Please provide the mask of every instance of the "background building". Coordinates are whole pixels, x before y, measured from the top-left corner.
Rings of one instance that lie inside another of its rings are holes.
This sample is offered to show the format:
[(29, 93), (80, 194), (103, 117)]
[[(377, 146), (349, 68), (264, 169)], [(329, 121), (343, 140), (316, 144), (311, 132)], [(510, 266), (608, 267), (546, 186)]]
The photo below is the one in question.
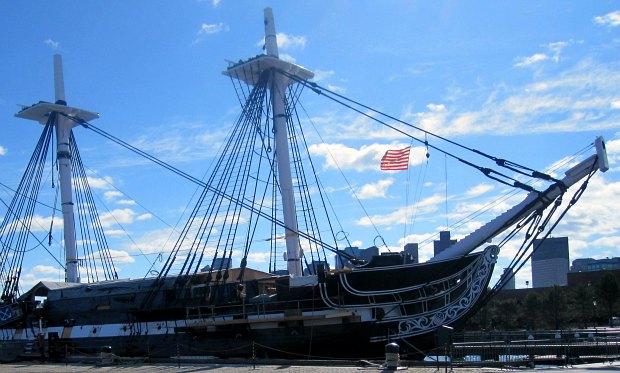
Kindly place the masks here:
[(458, 241), (456, 239), (452, 240), (450, 238), (450, 231), (441, 231), (440, 234), (440, 239), (438, 240), (434, 240), (434, 256), (438, 255), (440, 253)]
[[(357, 247), (346, 247), (343, 251), (346, 253), (363, 260), (370, 261), (373, 256), (379, 255), (379, 250), (377, 246), (373, 246), (366, 249), (360, 249)], [(346, 266), (351, 267), (353, 266), (351, 262), (345, 259), (338, 255), (335, 255), (335, 263), (336, 269), (341, 269)]]
[(582, 272), (595, 271), (616, 270), (620, 270), (620, 257), (616, 257), (612, 258), (598, 259), (588, 258), (584, 258), (573, 260), (571, 268), (571, 272)]
[(560, 237), (556, 238), (548, 238), (544, 241), (538, 240), (534, 240), (534, 252), (531, 258), (532, 278), (532, 284), (533, 288), (551, 287), (555, 285), (563, 286), (567, 286), (567, 276), (569, 269), (569, 254), (568, 237)]
[(504, 286), (502, 286), (501, 290), (514, 290), (516, 286), (514, 271), (510, 268), (504, 268), (504, 271), (502, 275), (502, 281), (504, 278), (508, 278)]
[(309, 268), (305, 268), (304, 270), (304, 274), (305, 276), (312, 275), (317, 275), (318, 271), (318, 266), (321, 265), (323, 266), (325, 272), (327, 272), (330, 270), (330, 266), (328, 262), (324, 261), (312, 261)]
[(576, 286), (580, 284), (594, 284), (600, 281), (603, 276), (607, 273), (614, 275), (620, 284), (620, 257), (615, 257), (613, 258), (598, 259), (588, 258), (583, 258), (577, 259), (572, 262), (571, 270), (568, 274), (568, 287)]
[(215, 259), (212, 264), (214, 264), (211, 266), (207, 265), (201, 269), (202, 272), (206, 272), (212, 269), (214, 271), (224, 270), (229, 269), (232, 267), (232, 262), (231, 258), (215, 258)]
[(411, 256), (413, 263), (419, 263), (419, 257), (418, 250), (419, 248), (418, 243), (409, 243), (404, 246), (404, 251)]

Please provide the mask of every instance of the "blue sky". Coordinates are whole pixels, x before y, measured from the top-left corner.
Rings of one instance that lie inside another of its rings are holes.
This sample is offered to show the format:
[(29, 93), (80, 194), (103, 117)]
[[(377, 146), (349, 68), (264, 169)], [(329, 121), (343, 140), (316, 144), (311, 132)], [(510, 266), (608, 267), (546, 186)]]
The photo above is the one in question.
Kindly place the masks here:
[[(270, 5), (274, 11), (282, 57), (314, 70), (318, 84), (463, 144), (544, 171), (590, 144), (598, 134), (606, 137), (612, 170), (596, 175), (584, 197), (559, 226), (555, 235), (569, 235), (572, 258), (618, 256), (620, 222), (615, 208), (620, 202), (618, 166), (620, 147), (620, 6), (614, 1), (484, 1), (480, 2), (362, 1), (123, 1), (4, 2), (0, 5), (2, 42), (0, 48), (0, 182), (15, 188), (41, 130), (38, 124), (13, 117), (22, 105), (53, 100), (52, 54), (63, 55), (67, 103), (102, 114), (94, 124), (193, 175), (203, 178), (223, 137), (240, 112), (237, 98), (228, 78), (221, 74), (228, 62), (262, 54), (263, 8)], [(410, 172), (379, 172), (379, 160), (384, 150), (405, 146), (409, 142), (317, 96), (306, 94), (304, 106), (324, 139), (311, 149), (319, 162), (321, 177), (336, 201), (351, 196), (328, 154), (334, 155), (388, 246), (396, 250), (406, 242), (428, 242), (447, 225), (456, 239), (509, 206), (510, 200), (497, 204), (488, 212), (455, 227), (470, 212), (503, 196), (507, 189), (431, 151), (427, 172), (420, 149), (414, 149)], [(75, 134), (100, 202), (105, 205), (103, 219), (121, 277), (142, 277), (152, 262), (157, 267), (157, 253), (172, 245), (171, 227), (178, 225), (197, 187), (140, 159), (88, 131), (77, 129)], [(350, 239), (363, 247), (371, 246), (377, 236), (354, 201), (338, 208)], [(54, 259), (41, 254), (25, 258), (24, 286), (43, 278), (62, 279)], [(250, 257), (250, 267), (265, 268), (264, 254)], [(527, 267), (516, 277), (519, 288), (531, 277)], [(430, 258), (433, 242), (421, 247), (421, 259)], [(50, 212), (40, 211), (41, 226), (49, 227)], [(512, 250), (510, 245), (502, 254), (498, 268), (505, 264)], [(0, 186), (0, 199), (9, 202), (12, 194)], [(59, 244), (49, 249), (59, 254)]]

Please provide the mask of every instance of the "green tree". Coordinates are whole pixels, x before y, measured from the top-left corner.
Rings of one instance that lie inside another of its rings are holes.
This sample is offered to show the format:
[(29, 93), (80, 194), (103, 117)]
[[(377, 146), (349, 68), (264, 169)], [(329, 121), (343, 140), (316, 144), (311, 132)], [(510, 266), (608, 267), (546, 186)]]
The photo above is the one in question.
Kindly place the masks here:
[(570, 311), (570, 318), (578, 324), (578, 326), (583, 328), (587, 327), (590, 320), (593, 320), (594, 314), (594, 305), (595, 293), (592, 286), (583, 284), (579, 284), (571, 291), (570, 298), (570, 302), (571, 306)]
[(517, 302), (513, 299), (505, 299), (507, 300), (496, 301), (493, 308), (493, 316), (494, 328), (502, 330), (512, 330), (516, 328), (518, 323), (518, 318), (519, 314)]
[(524, 300), (522, 305), (523, 319), (526, 323), (525, 327), (530, 330), (535, 329), (540, 326), (541, 307), (542, 305), (539, 296), (535, 293), (532, 292), (527, 294)]
[(567, 309), (567, 303), (566, 296), (562, 287), (556, 285), (547, 292), (546, 297), (543, 302), (544, 316), (548, 326), (555, 329), (560, 329), (564, 327)]
[(468, 319), (464, 329), (473, 330), (487, 330), (489, 323), (489, 316), (488, 307), (485, 306), (478, 310), (473, 316)]
[(597, 285), (597, 297), (598, 303), (605, 314), (605, 315), (609, 320), (614, 314), (614, 308), (617, 302), (620, 295), (620, 290), (616, 278), (611, 273), (607, 272), (603, 276)]

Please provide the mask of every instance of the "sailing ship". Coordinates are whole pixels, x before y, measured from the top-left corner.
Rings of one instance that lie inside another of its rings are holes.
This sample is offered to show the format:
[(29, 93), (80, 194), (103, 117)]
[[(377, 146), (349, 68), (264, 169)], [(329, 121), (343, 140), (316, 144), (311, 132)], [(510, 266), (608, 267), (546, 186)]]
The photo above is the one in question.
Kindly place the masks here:
[[(0, 228), (0, 276), (4, 285), (0, 308), (0, 360), (9, 361), (40, 350), (52, 357), (110, 351), (121, 356), (171, 357), (176, 356), (260, 356), (365, 358), (381, 356), (386, 343), (399, 342), (403, 351), (424, 351), (439, 328), (456, 326), (477, 310), (487, 295), (491, 277), (502, 243), (488, 244), (503, 231), (528, 229), (522, 247), (531, 249), (532, 240), (546, 236), (554, 226), (552, 218), (568, 188), (585, 180), (572, 200), (577, 201), (594, 172), (608, 170), (604, 140), (598, 137), (594, 143), (595, 153), (569, 170), (561, 179), (489, 156), (496, 165), (548, 184), (542, 191), (497, 171), (456, 158), (495, 180), (529, 192), (524, 200), (426, 262), (419, 263), (406, 253), (382, 253), (364, 261), (343, 248), (334, 229), (325, 229), (318, 224), (332, 220), (324, 198), (317, 203), (310, 197), (324, 197), (313, 166), (301, 168), (308, 156), (304, 133), (296, 121), (299, 92), (307, 88), (327, 98), (353, 105), (342, 96), (312, 82), (313, 72), (279, 58), (272, 10), (265, 8), (265, 54), (231, 64), (224, 73), (231, 78), (243, 98), (241, 114), (207, 181), (196, 179), (92, 125), (98, 114), (66, 105), (61, 58), (55, 56), (55, 103), (40, 102), (19, 111), (15, 116), (43, 123), (43, 132)], [(155, 276), (138, 279), (119, 279), (99, 222), (72, 130), (76, 127), (97, 132), (201, 186), (201, 194), (165, 263)], [(20, 295), (19, 281), (27, 241), (37, 237), (29, 232), (47, 152), (55, 130), (63, 218), (66, 282), (42, 281)], [(286, 241), (286, 270), (258, 271), (247, 266), (248, 256), (257, 244), (256, 237), (265, 237), (274, 252), (276, 237)], [(346, 264), (341, 269), (329, 269), (326, 252)], [(233, 250), (243, 253), (239, 269), (229, 267)], [(408, 130), (417, 128), (400, 121)], [(91, 216), (87, 221), (74, 216)], [(425, 146), (435, 147), (424, 139)]]

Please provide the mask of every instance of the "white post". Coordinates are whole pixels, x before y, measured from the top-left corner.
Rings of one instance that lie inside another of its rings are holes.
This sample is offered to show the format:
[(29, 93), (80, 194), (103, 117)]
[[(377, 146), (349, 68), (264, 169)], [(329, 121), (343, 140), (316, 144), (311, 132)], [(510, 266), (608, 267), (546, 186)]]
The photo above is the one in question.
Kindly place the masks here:
[[(280, 74), (274, 74), (274, 80), (271, 85), (271, 99), (275, 136), (275, 152), (278, 163), (278, 175), (282, 195), (285, 230), (285, 238), (287, 250), (287, 268), (290, 276), (302, 276), (299, 236), (297, 232), (298, 228), (289, 154), (286, 111), (285, 104), (285, 90), (290, 82), (288, 78)], [(271, 8), (265, 8), (264, 12), (265, 24), (265, 46), (267, 55), (279, 58), (273, 14)]]
[[(58, 113), (56, 132), (57, 144), (57, 158), (60, 182), (61, 199), (64, 228), (65, 260), (66, 260), (66, 282), (78, 283), (80, 282), (76, 244), (75, 226), (73, 204), (71, 155), (69, 145), (73, 125), (73, 121)], [(66, 105), (66, 101), (64, 89), (64, 81), (61, 55), (54, 55), (54, 72), (55, 94), (56, 104), (62, 105)]]

